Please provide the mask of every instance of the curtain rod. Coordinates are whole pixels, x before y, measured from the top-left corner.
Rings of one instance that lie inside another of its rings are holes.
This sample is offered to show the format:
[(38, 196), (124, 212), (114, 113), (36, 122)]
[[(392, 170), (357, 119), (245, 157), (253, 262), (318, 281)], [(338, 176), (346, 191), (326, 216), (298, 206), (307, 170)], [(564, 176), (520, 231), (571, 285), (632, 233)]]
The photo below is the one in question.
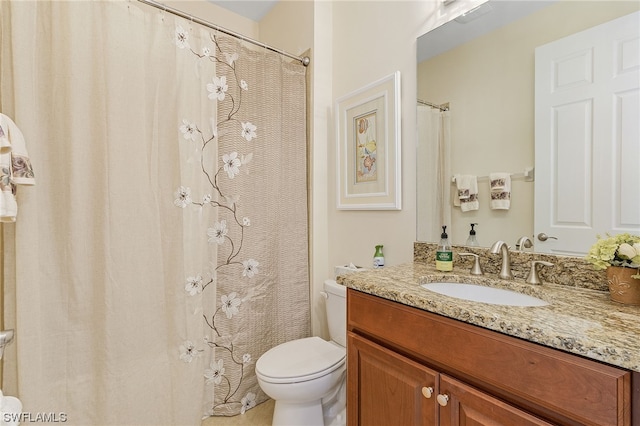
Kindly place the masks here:
[(137, 0), (140, 2), (175, 15), (192, 21), (204, 26), (224, 33), (231, 36), (283, 55), (301, 62), (305, 67), (309, 65), (310, 59), (308, 56), (300, 57), (270, 46), (266, 44), (242, 35), (212, 23), (185, 13), (179, 10), (165, 5), (152, 0)]
[(440, 105), (430, 102), (417, 99), (417, 103), (418, 103), (434, 108), (438, 109), (441, 111), (449, 111), (449, 103), (447, 103)]

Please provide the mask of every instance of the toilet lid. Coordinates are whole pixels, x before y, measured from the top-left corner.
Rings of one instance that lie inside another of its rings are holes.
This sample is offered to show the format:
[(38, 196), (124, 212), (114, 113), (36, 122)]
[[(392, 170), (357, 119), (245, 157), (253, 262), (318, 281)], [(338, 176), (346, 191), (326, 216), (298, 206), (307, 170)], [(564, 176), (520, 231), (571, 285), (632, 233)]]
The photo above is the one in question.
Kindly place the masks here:
[(281, 344), (271, 349), (262, 355), (256, 363), (256, 373), (261, 376), (267, 381), (276, 383), (311, 380), (329, 373), (342, 365), (346, 355), (346, 349), (315, 336), (296, 340)]

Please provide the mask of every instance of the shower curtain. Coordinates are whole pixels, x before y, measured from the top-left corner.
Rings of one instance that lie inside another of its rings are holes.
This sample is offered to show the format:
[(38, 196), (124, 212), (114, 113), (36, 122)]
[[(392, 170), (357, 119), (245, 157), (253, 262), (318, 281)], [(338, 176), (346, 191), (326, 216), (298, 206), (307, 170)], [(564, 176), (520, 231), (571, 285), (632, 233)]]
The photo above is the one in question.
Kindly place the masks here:
[(267, 50), (256, 48), (174, 16), (134, 2), (30, 2), (0, 2), (2, 49), (0, 56), (0, 110), (13, 118), (25, 135), (38, 184), (32, 188), (19, 188), (17, 222), (3, 227), (4, 327), (16, 329), (16, 339), (5, 354), (3, 391), (20, 397), (29, 419), (46, 418), (81, 425), (198, 425), (202, 416), (239, 414), (265, 400), (254, 374), (255, 360), (277, 343), (309, 335), (305, 98), (305, 69)]
[(417, 237), (419, 241), (439, 241), (442, 229), (440, 225), (448, 225), (450, 230), (451, 218), (451, 184), (448, 178), (451, 176), (450, 165), (450, 112), (418, 104), (417, 109), (418, 142), (417, 153), (420, 163), (417, 169), (418, 189), (420, 193), (417, 198), (419, 203), (418, 210), (421, 214), (421, 218), (427, 217), (430, 219), (422, 222), (418, 228), (420, 234)]

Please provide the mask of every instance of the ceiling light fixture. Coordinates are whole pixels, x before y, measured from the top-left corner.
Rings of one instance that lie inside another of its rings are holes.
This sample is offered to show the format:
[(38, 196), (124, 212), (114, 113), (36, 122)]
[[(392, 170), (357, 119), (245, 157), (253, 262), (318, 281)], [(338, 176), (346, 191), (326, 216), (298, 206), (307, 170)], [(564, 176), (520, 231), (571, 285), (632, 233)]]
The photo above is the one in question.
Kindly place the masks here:
[(491, 5), (487, 2), (486, 2), (462, 14), (454, 20), (458, 22), (464, 24), (472, 21), (488, 13), (493, 9)]

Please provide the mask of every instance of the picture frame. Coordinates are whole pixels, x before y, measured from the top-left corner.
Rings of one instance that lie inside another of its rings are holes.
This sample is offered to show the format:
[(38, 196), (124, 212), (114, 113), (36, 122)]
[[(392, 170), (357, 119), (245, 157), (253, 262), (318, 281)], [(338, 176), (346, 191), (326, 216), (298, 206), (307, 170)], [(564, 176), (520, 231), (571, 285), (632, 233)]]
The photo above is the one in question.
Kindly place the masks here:
[(400, 72), (397, 71), (341, 98), (336, 101), (336, 156), (337, 208), (343, 210), (401, 210), (401, 168), (400, 109)]

